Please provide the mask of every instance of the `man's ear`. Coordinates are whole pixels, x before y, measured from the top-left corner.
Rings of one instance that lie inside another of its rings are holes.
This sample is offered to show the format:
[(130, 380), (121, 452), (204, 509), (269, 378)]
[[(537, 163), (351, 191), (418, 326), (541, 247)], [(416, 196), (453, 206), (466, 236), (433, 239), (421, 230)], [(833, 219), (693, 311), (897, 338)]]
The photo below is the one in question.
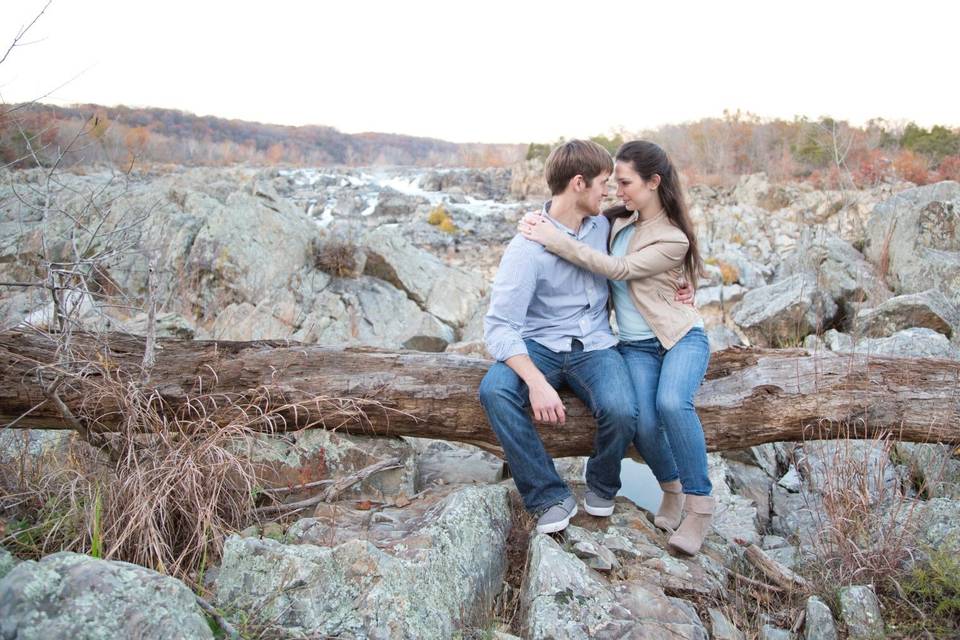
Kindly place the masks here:
[(571, 180), (568, 184), (572, 184), (575, 192), (583, 191), (586, 186), (586, 181), (581, 174), (576, 174)]

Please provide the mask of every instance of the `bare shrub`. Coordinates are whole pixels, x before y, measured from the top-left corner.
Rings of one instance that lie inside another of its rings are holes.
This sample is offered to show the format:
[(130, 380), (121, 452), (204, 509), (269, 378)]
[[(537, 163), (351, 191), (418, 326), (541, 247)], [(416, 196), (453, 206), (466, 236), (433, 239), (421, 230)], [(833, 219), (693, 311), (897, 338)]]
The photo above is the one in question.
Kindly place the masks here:
[(816, 561), (807, 564), (807, 573), (829, 597), (839, 586), (871, 583), (881, 588), (909, 572), (918, 554), (918, 515), (916, 511), (921, 502), (909, 494), (909, 489), (893, 469), (894, 482), (884, 481), (893, 464), (890, 457), (894, 441), (893, 434), (887, 433), (872, 441), (881, 453), (871, 459), (869, 447), (858, 447), (858, 434), (851, 429), (830, 443), (830, 455), (818, 470), (806, 465), (807, 475), (816, 474), (819, 484), (819, 499), (806, 491), (807, 505), (813, 516), (816, 530), (807, 542), (811, 545)]
[(337, 277), (357, 277), (362, 272), (365, 260), (361, 249), (351, 242), (346, 240), (317, 238), (313, 241), (312, 246), (313, 263), (315, 268)]

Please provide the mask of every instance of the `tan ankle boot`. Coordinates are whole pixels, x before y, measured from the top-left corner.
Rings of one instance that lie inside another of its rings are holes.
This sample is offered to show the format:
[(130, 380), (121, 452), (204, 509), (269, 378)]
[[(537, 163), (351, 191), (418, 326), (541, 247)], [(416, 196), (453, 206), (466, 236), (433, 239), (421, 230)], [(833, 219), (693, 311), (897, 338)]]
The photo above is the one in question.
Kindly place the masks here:
[(664, 495), (659, 508), (655, 516), (654, 521), (655, 526), (662, 529), (669, 529), (671, 532), (679, 526), (681, 519), (681, 514), (684, 503), (684, 496), (679, 479), (664, 483), (659, 483)]
[(715, 507), (715, 499), (711, 496), (704, 496), (688, 495), (685, 499), (686, 516), (675, 534), (669, 538), (668, 544), (671, 548), (689, 555), (694, 555), (699, 551), (704, 539), (711, 529), (711, 522)]

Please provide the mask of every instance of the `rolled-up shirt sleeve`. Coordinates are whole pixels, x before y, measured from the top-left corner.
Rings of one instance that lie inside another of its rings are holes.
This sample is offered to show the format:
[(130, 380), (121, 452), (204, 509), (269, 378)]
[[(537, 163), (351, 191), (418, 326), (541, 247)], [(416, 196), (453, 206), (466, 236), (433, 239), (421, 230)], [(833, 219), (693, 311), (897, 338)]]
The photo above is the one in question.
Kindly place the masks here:
[(538, 279), (536, 253), (541, 250), (539, 246), (521, 237), (515, 237), (508, 246), (501, 261), (492, 287), (490, 307), (484, 318), (484, 339), (487, 350), (497, 361), (504, 361), (513, 356), (527, 353), (522, 334), (528, 309), (535, 292)]

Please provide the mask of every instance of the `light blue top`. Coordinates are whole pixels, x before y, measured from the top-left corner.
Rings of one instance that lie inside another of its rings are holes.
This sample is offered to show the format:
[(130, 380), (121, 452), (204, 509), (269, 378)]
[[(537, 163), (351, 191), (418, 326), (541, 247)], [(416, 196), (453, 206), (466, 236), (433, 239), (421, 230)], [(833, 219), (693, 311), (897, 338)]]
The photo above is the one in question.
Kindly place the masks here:
[[(615, 313), (621, 341), (635, 341), (652, 339), (656, 336), (641, 314), (637, 309), (629, 292), (629, 280), (610, 280), (611, 296)], [(622, 257), (626, 255), (630, 241), (636, 230), (636, 225), (631, 224), (621, 230), (615, 238), (610, 254), (617, 257)], [(704, 328), (704, 323), (701, 317), (691, 328)]]
[[(656, 337), (655, 334), (637, 309), (629, 292), (629, 280), (610, 280), (613, 304), (616, 316), (620, 340), (627, 341), (648, 340)], [(611, 255), (617, 257), (622, 257), (626, 255), (630, 240), (636, 230), (636, 225), (630, 224), (618, 233), (612, 246)]]
[[(499, 361), (528, 352), (523, 340), (531, 339), (555, 352), (570, 352), (574, 338), (582, 341), (585, 352), (614, 346), (617, 342), (610, 328), (607, 311), (608, 287), (606, 278), (578, 267), (547, 251), (540, 245), (517, 234), (510, 242), (503, 256), (492, 286), (490, 307), (484, 319), (484, 339), (488, 352)], [(609, 228), (609, 221), (603, 215), (586, 217), (577, 233), (547, 217), (558, 228), (595, 249), (605, 252)], [(549, 212), (549, 202), (544, 205), (544, 213)]]

